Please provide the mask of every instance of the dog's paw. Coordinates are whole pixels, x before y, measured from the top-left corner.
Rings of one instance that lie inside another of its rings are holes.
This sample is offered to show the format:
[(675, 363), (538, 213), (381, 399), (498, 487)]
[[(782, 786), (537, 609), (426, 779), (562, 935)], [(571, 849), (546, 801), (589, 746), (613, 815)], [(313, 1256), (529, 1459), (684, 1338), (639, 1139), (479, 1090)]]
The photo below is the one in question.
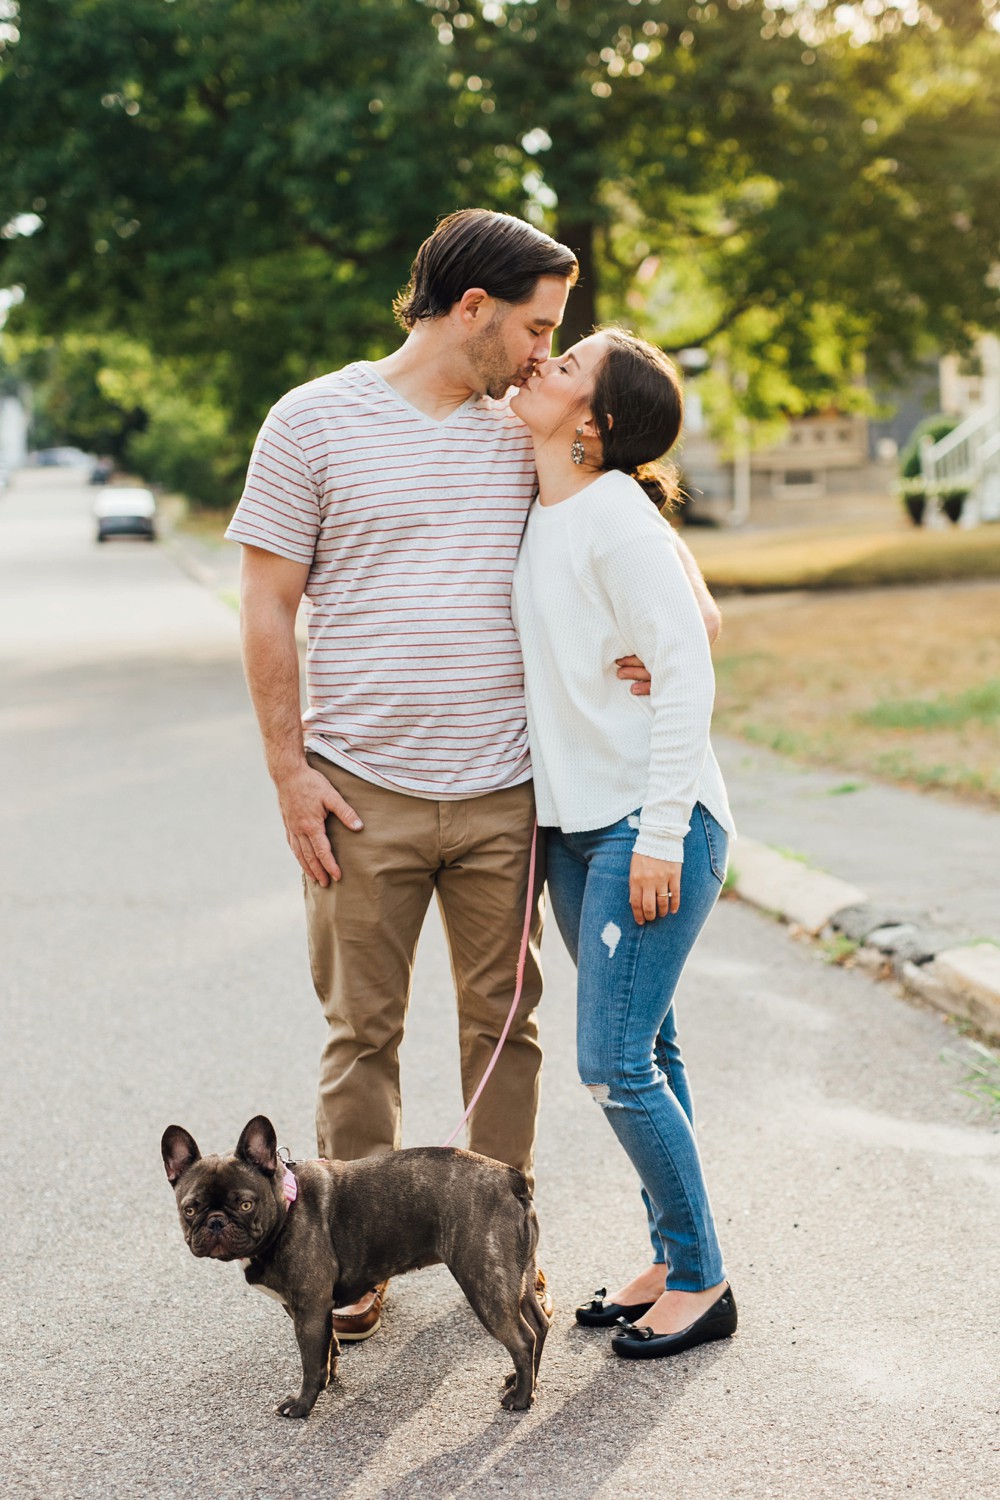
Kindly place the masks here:
[(516, 1384), (517, 1379), (517, 1375), (515, 1371), (511, 1371), (505, 1378), (500, 1388), (501, 1393), (513, 1389)]
[(287, 1418), (295, 1418), (302, 1419), (309, 1416), (313, 1403), (297, 1396), (288, 1398), (275, 1408), (277, 1414)]
[(534, 1393), (530, 1392), (524, 1397), (518, 1398), (516, 1387), (516, 1375), (512, 1373), (507, 1379), (500, 1404), (507, 1411), (524, 1411), (530, 1409), (534, 1399)]

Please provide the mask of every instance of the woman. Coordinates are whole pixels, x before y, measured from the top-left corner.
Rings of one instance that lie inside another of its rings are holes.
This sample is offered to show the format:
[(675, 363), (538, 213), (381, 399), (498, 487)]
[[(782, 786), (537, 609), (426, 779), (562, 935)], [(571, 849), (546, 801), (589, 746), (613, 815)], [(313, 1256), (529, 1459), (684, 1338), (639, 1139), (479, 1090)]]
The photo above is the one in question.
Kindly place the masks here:
[[(586, 338), (565, 356), (545, 362), (511, 403), (533, 435), (539, 481), (514, 576), (514, 612), (524, 657), (529, 729), (539, 823), (548, 827), (548, 883), (556, 921), (578, 968), (578, 1061), (581, 1077), (631, 1158), (642, 1184), (654, 1261), (605, 1302), (603, 1291), (576, 1313), (586, 1327), (620, 1325), (611, 1340), (614, 1352), (627, 1358), (659, 1358), (732, 1333), (737, 1324), (693, 1132), (691, 1098), (674, 1028), (673, 995), (684, 963), (720, 892), (733, 825), (724, 786), (708, 738), (714, 691), (709, 644), (668, 524), (657, 508), (669, 495), (667, 482), (642, 469), (670, 447), (681, 429), (682, 399), (675, 371), (661, 352), (623, 332), (606, 329)], [(649, 699), (633, 696), (616, 675), (616, 659), (635, 651), (653, 676)]]

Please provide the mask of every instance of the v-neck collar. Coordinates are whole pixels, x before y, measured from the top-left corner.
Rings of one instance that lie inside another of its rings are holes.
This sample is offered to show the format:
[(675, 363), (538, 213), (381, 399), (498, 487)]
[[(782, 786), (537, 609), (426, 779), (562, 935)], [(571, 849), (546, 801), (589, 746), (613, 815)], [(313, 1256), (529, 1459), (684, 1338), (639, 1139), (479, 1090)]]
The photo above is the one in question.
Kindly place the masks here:
[(377, 384), (379, 388), (390, 395), (394, 401), (411, 415), (432, 428), (443, 429), (471, 407), (477, 404), (481, 398), (474, 393), (441, 420), (422, 411), (410, 402), (367, 361), (358, 361), (361, 366)]

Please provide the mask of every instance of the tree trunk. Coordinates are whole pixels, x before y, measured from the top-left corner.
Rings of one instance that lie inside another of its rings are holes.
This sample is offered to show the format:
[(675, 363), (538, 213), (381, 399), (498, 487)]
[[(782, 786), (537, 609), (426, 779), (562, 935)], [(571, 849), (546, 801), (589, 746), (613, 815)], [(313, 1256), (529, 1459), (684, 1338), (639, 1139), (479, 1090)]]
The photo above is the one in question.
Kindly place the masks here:
[(594, 222), (588, 220), (565, 220), (558, 223), (555, 237), (573, 251), (578, 260), (580, 269), (578, 282), (570, 293), (564, 320), (558, 335), (559, 348), (564, 351), (591, 332), (596, 321), (596, 271), (594, 249)]

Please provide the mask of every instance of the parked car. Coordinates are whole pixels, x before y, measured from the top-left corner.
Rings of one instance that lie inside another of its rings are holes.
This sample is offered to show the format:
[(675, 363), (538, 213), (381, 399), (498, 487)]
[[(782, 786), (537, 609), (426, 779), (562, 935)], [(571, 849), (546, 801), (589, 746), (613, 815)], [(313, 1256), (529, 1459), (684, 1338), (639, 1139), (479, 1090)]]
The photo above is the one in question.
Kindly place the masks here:
[(109, 483), (114, 473), (114, 460), (109, 456), (102, 456), (96, 460), (89, 476), (89, 485), (104, 485)]
[(30, 461), (33, 465), (41, 467), (76, 467), (90, 470), (94, 466), (95, 458), (77, 447), (62, 446), (39, 450), (31, 455)]
[(153, 495), (148, 489), (124, 487), (106, 489), (94, 506), (94, 513), (97, 523), (96, 541), (103, 542), (112, 536), (123, 535), (138, 536), (150, 541), (155, 540), (155, 517), (156, 503)]

